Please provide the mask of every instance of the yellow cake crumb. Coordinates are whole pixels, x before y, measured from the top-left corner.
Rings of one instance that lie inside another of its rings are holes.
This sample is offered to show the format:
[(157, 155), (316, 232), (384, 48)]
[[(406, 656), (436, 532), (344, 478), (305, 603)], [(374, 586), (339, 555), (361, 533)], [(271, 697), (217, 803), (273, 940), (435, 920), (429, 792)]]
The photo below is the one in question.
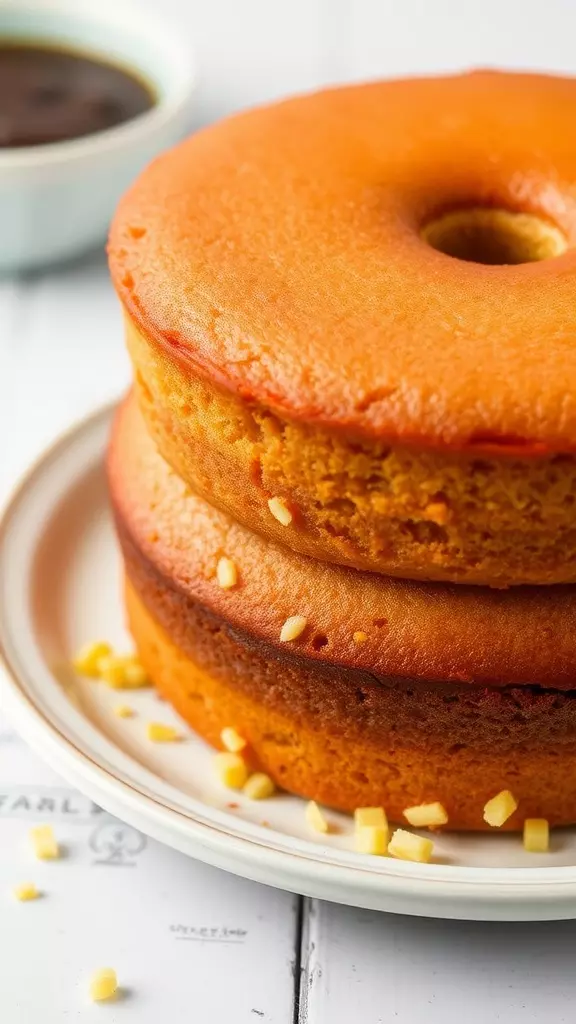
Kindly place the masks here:
[(288, 618), (283, 625), (280, 634), (280, 642), (289, 642), (298, 638), (305, 630), (307, 623), (307, 619), (300, 615), (295, 615)]
[(355, 643), (361, 643), (365, 642), (368, 638), (367, 634), (363, 631), (355, 631), (353, 634), (353, 639)]
[(372, 855), (385, 855), (388, 847), (389, 833), (387, 825), (366, 825), (356, 828), (355, 833), (355, 847), (357, 852)]
[(98, 662), (98, 674), (101, 680), (114, 689), (138, 689), (149, 685), (149, 679), (143, 666), (134, 655), (112, 655), (101, 658)]
[(132, 689), (136, 689), (146, 687), (150, 685), (150, 681), (147, 673), (143, 665), (134, 657), (128, 657), (126, 660), (124, 676), (124, 682), (121, 688)]
[(268, 500), (268, 507), (271, 513), (274, 517), (281, 525), (286, 526), (290, 525), (293, 519), (293, 515), (285, 503), (284, 500), (278, 497), (274, 497)]
[(430, 839), (422, 838), (418, 836), (401, 829), (397, 829), (394, 833), (388, 846), (388, 853), (395, 858), (420, 863), (428, 863), (431, 859), (433, 851), (434, 845)]
[(448, 822), (448, 815), (443, 805), (437, 801), (432, 803), (416, 805), (405, 809), (403, 813), (410, 825), (414, 827), (433, 827), (443, 825)]
[(361, 808), (357, 808), (354, 813), (354, 821), (356, 830), (363, 827), (387, 827), (388, 823), (384, 809), (381, 807), (365, 807)]
[(121, 688), (124, 682), (125, 676), (125, 658), (110, 654), (100, 658), (97, 663), (98, 677), (109, 685), (114, 688)]
[(104, 1001), (112, 998), (116, 993), (118, 988), (117, 977), (115, 970), (111, 968), (102, 968), (94, 973), (90, 981), (90, 996), (93, 1001)]
[(239, 752), (247, 746), (246, 742), (233, 727), (226, 727), (221, 731), (220, 738), (223, 745), (227, 751), (235, 753)]
[(308, 824), (313, 831), (325, 834), (329, 832), (329, 823), (321, 809), (315, 801), (309, 801), (306, 806), (305, 811), (305, 817)]
[(540, 853), (549, 851), (549, 822), (545, 819), (530, 818), (525, 820), (523, 830), (523, 841), (524, 849), (528, 852)]
[(126, 705), (116, 705), (113, 710), (115, 715), (120, 718), (131, 718), (134, 714), (134, 710), (130, 706)]
[(249, 798), (255, 800), (266, 799), (272, 796), (275, 791), (275, 786), (273, 780), (265, 773), (258, 772), (251, 775), (243, 786), (243, 793)]
[(154, 742), (173, 742), (181, 739), (181, 735), (174, 727), (160, 723), (154, 722), (148, 722), (146, 729), (148, 739)]
[(112, 648), (108, 643), (101, 641), (97, 641), (85, 645), (81, 648), (73, 659), (72, 663), (73, 667), (78, 674), (93, 678), (98, 678), (99, 674), (98, 662), (102, 659), (112, 655)]
[(224, 589), (228, 589), (234, 587), (238, 581), (238, 573), (236, 565), (232, 560), (226, 557), (221, 557), (217, 563), (216, 574), (217, 581), (220, 587)]
[(59, 847), (54, 835), (53, 828), (49, 825), (35, 827), (30, 830), (30, 836), (35, 854), (38, 859), (58, 859), (60, 855)]
[(512, 815), (516, 811), (518, 804), (512, 793), (508, 790), (503, 790), (485, 804), (483, 817), (485, 822), (493, 827), (501, 827)]
[(227, 788), (241, 790), (247, 781), (249, 772), (247, 765), (243, 757), (239, 753), (227, 752), (220, 752), (214, 756), (214, 763), (216, 771), (220, 780)]
[(23, 883), (17, 886), (13, 889), (13, 893), (16, 899), (19, 901), (25, 902), (34, 900), (40, 897), (40, 893), (34, 883)]

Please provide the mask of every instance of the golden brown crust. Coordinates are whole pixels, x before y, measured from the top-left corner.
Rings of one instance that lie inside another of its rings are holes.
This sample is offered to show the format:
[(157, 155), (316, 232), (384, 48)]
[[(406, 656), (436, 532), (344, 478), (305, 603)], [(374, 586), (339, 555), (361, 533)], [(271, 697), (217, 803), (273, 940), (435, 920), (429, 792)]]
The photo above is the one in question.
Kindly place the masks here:
[[(287, 649), (278, 643), (281, 627), (288, 616), (299, 613), (308, 619), (308, 629), (293, 647), (319, 665), (353, 667), (382, 677), (426, 681), (432, 684), (463, 683), (494, 687), (531, 686), (576, 690), (576, 587), (520, 588), (505, 592), (450, 585), (426, 585), (378, 577), (312, 561), (261, 539), (191, 493), (158, 454), (133, 400), (127, 400), (117, 416), (109, 457), (109, 474), (112, 499), (120, 527), (142, 559), (184, 597), (229, 622), (231, 626), (272, 646), (276, 657)], [(216, 562), (223, 554), (236, 562), (240, 583), (231, 590), (221, 590), (215, 579)], [(353, 640), (354, 631), (365, 631), (368, 637), (360, 645)]]
[(220, 745), (220, 730), (233, 725), (248, 741), (251, 761), (269, 773), (278, 785), (294, 793), (350, 812), (357, 806), (385, 806), (391, 819), (400, 821), (405, 807), (439, 799), (447, 809), (451, 829), (486, 829), (482, 816), (484, 803), (503, 788), (510, 788), (519, 802), (519, 811), (505, 824), (508, 829), (518, 829), (525, 817), (545, 817), (555, 826), (576, 821), (576, 701), (573, 695), (513, 688), (502, 690), (471, 686), (440, 688), (386, 686), (368, 673), (353, 669), (335, 673), (296, 655), (277, 660), (266, 647), (238, 635), (237, 631), (165, 584), (154, 572), (143, 572), (143, 562), (125, 548), (129, 581), (126, 590), (128, 619), (141, 659), (161, 693), (171, 701), (189, 724), (215, 747)]

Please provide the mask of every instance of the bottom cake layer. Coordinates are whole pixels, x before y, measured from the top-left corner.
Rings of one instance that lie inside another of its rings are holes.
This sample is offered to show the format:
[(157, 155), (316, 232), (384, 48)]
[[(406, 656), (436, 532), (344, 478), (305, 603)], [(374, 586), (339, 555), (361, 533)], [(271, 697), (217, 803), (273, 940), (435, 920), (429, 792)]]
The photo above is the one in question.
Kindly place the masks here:
[(359, 806), (383, 805), (392, 820), (401, 821), (404, 808), (422, 802), (440, 800), (449, 812), (449, 829), (485, 829), (482, 815), (484, 803), (503, 788), (510, 788), (520, 803), (518, 811), (504, 826), (519, 829), (525, 817), (543, 817), (557, 825), (576, 822), (576, 701), (570, 693), (527, 687), (492, 688), (470, 685), (387, 684), (370, 674), (356, 669), (333, 672), (294, 653), (277, 658), (267, 645), (239, 633), (232, 626), (172, 588), (131, 556), (131, 545), (124, 543), (128, 574), (126, 600), (129, 624), (140, 656), (155, 685), (197, 732), (217, 748), (222, 728), (232, 725), (248, 742), (254, 764), (269, 773), (281, 788), (347, 812)]

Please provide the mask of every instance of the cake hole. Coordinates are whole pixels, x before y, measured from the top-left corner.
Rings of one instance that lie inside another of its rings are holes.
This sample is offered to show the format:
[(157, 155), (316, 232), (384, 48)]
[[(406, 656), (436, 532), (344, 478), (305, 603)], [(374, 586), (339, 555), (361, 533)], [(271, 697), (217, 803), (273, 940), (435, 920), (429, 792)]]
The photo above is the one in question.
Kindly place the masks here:
[(315, 635), (312, 641), (312, 646), (315, 651), (319, 651), (328, 644), (328, 638), (326, 635), (318, 633), (320, 634)]
[(422, 239), (435, 249), (447, 255), (466, 261), (489, 265), (512, 265), (543, 260), (558, 256), (567, 251), (568, 243), (560, 229), (548, 221), (534, 214), (514, 212), (497, 208), (475, 207), (445, 213), (424, 226), (421, 232)]

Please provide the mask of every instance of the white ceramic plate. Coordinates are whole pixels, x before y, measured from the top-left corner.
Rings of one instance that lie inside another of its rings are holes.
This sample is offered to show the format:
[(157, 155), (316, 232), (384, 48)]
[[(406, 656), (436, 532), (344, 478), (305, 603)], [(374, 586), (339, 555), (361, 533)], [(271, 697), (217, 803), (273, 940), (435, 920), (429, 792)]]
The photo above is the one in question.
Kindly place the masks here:
[[(350, 818), (330, 812), (334, 833), (327, 837), (307, 832), (301, 800), (285, 795), (255, 803), (222, 788), (213, 776), (210, 750), (179, 723), (186, 737), (181, 744), (153, 745), (145, 737), (146, 721), (178, 722), (175, 713), (151, 691), (117, 693), (96, 682), (76, 678), (68, 666), (73, 652), (83, 643), (101, 637), (127, 649), (120, 599), (119, 559), (107, 502), (103, 458), (112, 411), (106, 408), (63, 437), (30, 472), (8, 506), (0, 528), (0, 647), (6, 666), (0, 677), (0, 703), (30, 744), (65, 777), (109, 811), (157, 839), (192, 856), (253, 879), (320, 898), (366, 907), (417, 915), (472, 919), (528, 920), (576, 918), (576, 829), (554, 832), (552, 852), (544, 856), (525, 854), (518, 836), (445, 834), (437, 838), (435, 864), (421, 865), (358, 855), (353, 851)], [(111, 709), (119, 702), (130, 703), (137, 713), (131, 720), (117, 718)]]

